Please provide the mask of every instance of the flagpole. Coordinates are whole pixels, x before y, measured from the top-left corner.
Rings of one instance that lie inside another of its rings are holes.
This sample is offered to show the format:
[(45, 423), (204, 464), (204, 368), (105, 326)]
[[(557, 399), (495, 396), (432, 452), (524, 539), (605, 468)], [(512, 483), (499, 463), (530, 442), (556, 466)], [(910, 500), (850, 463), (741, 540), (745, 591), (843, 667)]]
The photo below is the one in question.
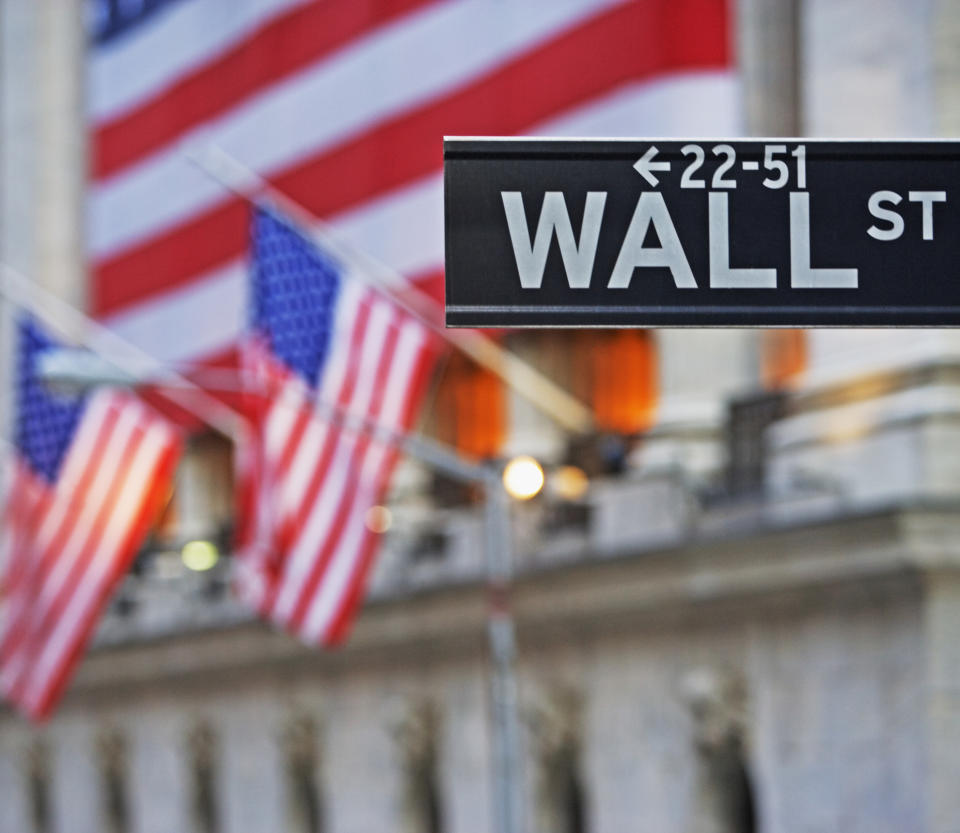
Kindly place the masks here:
[[(163, 389), (166, 397), (229, 438), (236, 439), (242, 418), (237, 412), (207, 393), (210, 389), (227, 389), (223, 384), (226, 374), (236, 379), (236, 371), (199, 368), (198, 372), (216, 374), (214, 383), (202, 386), (186, 377), (173, 366), (158, 360), (101, 324), (32, 282), (23, 275), (5, 264), (0, 264), (0, 300), (24, 308), (100, 356), (108, 363), (131, 377), (130, 384), (146, 384)], [(318, 398), (313, 402), (319, 413), (358, 432), (366, 432), (454, 478), (470, 482), (484, 482), (491, 476), (489, 467), (471, 463), (453, 450), (412, 432), (402, 433), (337, 403)], [(244, 391), (243, 385), (229, 386), (230, 391)]]
[[(585, 433), (591, 429), (593, 420), (590, 410), (574, 397), (539, 371), (477, 330), (448, 330), (437, 318), (437, 304), (432, 298), (409, 282), (401, 273), (343, 240), (330, 226), (217, 145), (208, 144), (201, 151), (195, 148), (185, 150), (186, 158), (207, 175), (243, 199), (255, 204), (262, 198), (282, 211), (303, 237), (327, 249), (344, 262), (355, 266), (359, 277), (393, 301), (449, 343), (491, 372), (542, 412), (566, 429), (578, 433)], [(404, 288), (403, 295), (395, 293), (398, 285)]]
[[(229, 438), (235, 439), (242, 419), (240, 414), (206, 392), (215, 389), (236, 392), (248, 389), (242, 385), (224, 385), (237, 377), (236, 371), (197, 367), (199, 374), (210, 374), (211, 384), (202, 386), (191, 380), (175, 366), (157, 359), (32, 281), (6, 264), (0, 263), (0, 303), (9, 303), (28, 311), (101, 357), (106, 362), (130, 377), (130, 385), (144, 384), (162, 388), (169, 399)], [(326, 417), (359, 431), (364, 431), (454, 478), (469, 482), (485, 482), (493, 476), (490, 467), (472, 463), (442, 444), (411, 432), (401, 433), (369, 417), (354, 412), (342, 405), (318, 397), (313, 401), (317, 411)]]

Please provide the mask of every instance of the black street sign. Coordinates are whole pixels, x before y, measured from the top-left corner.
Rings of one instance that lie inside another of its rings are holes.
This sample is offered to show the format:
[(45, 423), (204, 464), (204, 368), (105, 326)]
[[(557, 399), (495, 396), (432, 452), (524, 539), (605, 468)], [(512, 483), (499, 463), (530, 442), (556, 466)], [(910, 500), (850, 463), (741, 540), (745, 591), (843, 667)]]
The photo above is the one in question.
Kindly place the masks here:
[(960, 142), (911, 141), (723, 140), (571, 140), (454, 138), (445, 140), (446, 316), (447, 326), (509, 327), (550, 326), (819, 326), (960, 326)]

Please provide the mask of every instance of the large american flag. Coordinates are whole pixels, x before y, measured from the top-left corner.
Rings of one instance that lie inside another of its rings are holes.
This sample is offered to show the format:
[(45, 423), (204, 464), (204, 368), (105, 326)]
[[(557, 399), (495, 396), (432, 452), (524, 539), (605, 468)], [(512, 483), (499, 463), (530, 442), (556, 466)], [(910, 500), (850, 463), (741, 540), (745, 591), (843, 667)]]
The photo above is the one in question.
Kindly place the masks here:
[(66, 399), (48, 392), (37, 375), (37, 358), (57, 345), (29, 318), (20, 323), (17, 376), (16, 446), (9, 461), (13, 471), (0, 523), (0, 564), (5, 564), (2, 583), (4, 601), (0, 626), (0, 693), (30, 717), (44, 719), (57, 702), (92, 633), (107, 599), (135, 556), (163, 499), (168, 495), (180, 445), (175, 429), (128, 392), (101, 391), (82, 399)]
[[(359, 514), (381, 495), (394, 453), (370, 439), (333, 428), (311, 412), (315, 386), (324, 397), (340, 397), (342, 381), (326, 388), (348, 362), (331, 351), (312, 356), (309, 371), (284, 353), (276, 326), (264, 322), (262, 299), (248, 290), (250, 207), (188, 162), (183, 150), (214, 143), (323, 220), (345, 241), (440, 298), (443, 282), (442, 136), (446, 134), (637, 135), (730, 135), (739, 132), (738, 86), (732, 67), (729, 0), (123, 0), (90, 2), (89, 111), (92, 157), (88, 217), (92, 311), (120, 334), (163, 361), (231, 360), (244, 337), (248, 308), (257, 309), (265, 363), (284, 367), (282, 394), (242, 453), (244, 505), (238, 521), (252, 523), (243, 558), (246, 590), (262, 613), (312, 642), (329, 642), (341, 637), (363, 582), (373, 544)], [(337, 291), (336, 307), (373, 324), (376, 337), (350, 360), (388, 356), (378, 339), (399, 339), (396, 309), (346, 281)], [(348, 380), (369, 407), (387, 408), (392, 377), (359, 371)], [(286, 237), (262, 214), (257, 221), (257, 286), (266, 287), (265, 240)], [(293, 258), (313, 277), (337, 268), (312, 251)], [(319, 328), (337, 333), (339, 312)], [(278, 281), (294, 280), (286, 265)]]
[(328, 222), (346, 241), (438, 294), (442, 291), (443, 229), (441, 171), (443, 134), (640, 135), (733, 135), (739, 128), (738, 85), (732, 68), (730, 0), (128, 0), (100, 0), (89, 4), (93, 40), (89, 55), (89, 118), (92, 134), (92, 182), (88, 199), (93, 311), (126, 337), (164, 361), (230, 355), (244, 327), (248, 214), (245, 204), (184, 160), (182, 148), (212, 141)]
[(240, 590), (263, 616), (311, 643), (329, 645), (343, 639), (359, 604), (377, 545), (378, 523), (371, 523), (370, 510), (383, 498), (398, 451), (355, 424), (342, 425), (342, 417), (358, 418), (400, 435), (409, 430), (434, 357), (434, 338), (421, 323), (358, 280), (346, 278), (343, 267), (308, 242), (284, 220), (266, 211), (256, 212), (253, 231), (252, 330), (244, 368), (255, 401), (253, 443), (239, 454), (240, 516), (247, 521), (238, 559)]

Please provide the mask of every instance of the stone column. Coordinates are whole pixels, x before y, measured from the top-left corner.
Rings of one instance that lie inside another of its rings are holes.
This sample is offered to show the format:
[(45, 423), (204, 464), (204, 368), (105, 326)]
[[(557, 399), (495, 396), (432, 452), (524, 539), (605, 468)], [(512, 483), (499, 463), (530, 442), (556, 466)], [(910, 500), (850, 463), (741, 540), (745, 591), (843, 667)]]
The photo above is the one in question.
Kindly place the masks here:
[(960, 53), (957, 49), (957, 44), (960, 40), (960, 2), (956, 0), (934, 0), (934, 18), (932, 30), (933, 49), (934, 117), (934, 135), (956, 139), (960, 136)]
[(0, 260), (29, 275), (76, 306), (85, 302), (83, 227), (83, 192), (86, 173), (85, 125), (83, 116), (84, 54), (84, 31), (81, 18), (81, 4), (71, 0), (46, 0), (40, 3), (24, 3), (19, 0), (0, 0), (0, 225)]
[(922, 705), (926, 728), (927, 760), (927, 833), (954, 833), (960, 818), (960, 793), (957, 789), (956, 777), (960, 767), (960, 574), (955, 567), (930, 571), (926, 577), (926, 594), (923, 623), (927, 674), (924, 687)]
[(38, 148), (35, 139), (38, 129), (38, 110), (36, 96), (38, 77), (39, 10), (42, 4), (20, 2), (16, 0), (0, 0), (0, 260), (22, 271), (31, 272), (35, 264), (34, 228), (36, 193), (35, 173), (38, 165)]
[(737, 53), (743, 93), (745, 127), (748, 134), (762, 137), (802, 135), (801, 109), (800, 34), (798, 25), (800, 0), (739, 0), (737, 7)]
[(165, 833), (172, 830), (194, 830), (191, 822), (190, 789), (192, 785), (191, 763), (185, 741), (184, 716), (178, 712), (178, 706), (183, 709), (183, 701), (171, 700), (158, 707), (135, 706), (135, 719), (129, 725), (129, 781), (135, 829), (140, 833)]
[[(80, 4), (74, 0), (45, 0), (37, 3), (0, 0), (0, 260), (25, 274), (80, 308), (86, 301), (82, 215), (86, 161), (83, 89), (85, 74), (83, 64), (84, 36)], [(0, 437), (9, 438), (12, 403), (10, 397), (12, 369), (9, 359), (13, 354), (12, 311), (0, 303), (0, 408)]]
[(34, 278), (42, 285), (79, 308), (86, 305), (85, 255), (83, 237), (83, 198), (86, 175), (86, 130), (83, 105), (86, 74), (84, 64), (85, 32), (81, 15), (83, 4), (72, 0), (45, 0), (34, 5), (37, 10), (36, 87), (25, 86), (26, 94), (35, 99), (37, 133), (32, 139), (37, 145), (35, 177), (36, 197), (33, 227), (36, 257)]
[[(35, 263), (33, 237), (33, 211), (35, 192), (33, 176), (36, 166), (36, 146), (33, 140), (36, 130), (36, 110), (33, 102), (36, 86), (35, 46), (37, 41), (39, 4), (0, 0), (0, 261), (25, 272), (32, 272)], [(12, 380), (14, 347), (13, 310), (0, 296), (0, 439), (12, 440)], [(0, 482), (4, 470), (0, 465)]]
[(0, 795), (3, 799), (0, 803), (0, 830), (29, 830), (35, 813), (31, 800), (29, 779), (30, 755), (36, 742), (29, 735), (21, 720), (12, 714), (7, 714), (0, 718)]
[(103, 804), (103, 781), (97, 758), (96, 738), (97, 728), (90, 723), (89, 719), (79, 715), (57, 716), (51, 725), (50, 738), (56, 738), (56, 743), (51, 749), (51, 797), (53, 813), (53, 830), (58, 831), (70, 831), (74, 833), (103, 833), (107, 829)]
[(233, 697), (230, 704), (211, 701), (208, 707), (208, 719), (211, 727), (216, 733), (218, 748), (218, 766), (216, 779), (221, 827), (223, 831), (244, 830), (283, 830), (285, 821), (284, 786), (282, 779), (284, 770), (275, 734), (283, 719), (279, 704), (268, 691), (257, 690), (247, 697)]

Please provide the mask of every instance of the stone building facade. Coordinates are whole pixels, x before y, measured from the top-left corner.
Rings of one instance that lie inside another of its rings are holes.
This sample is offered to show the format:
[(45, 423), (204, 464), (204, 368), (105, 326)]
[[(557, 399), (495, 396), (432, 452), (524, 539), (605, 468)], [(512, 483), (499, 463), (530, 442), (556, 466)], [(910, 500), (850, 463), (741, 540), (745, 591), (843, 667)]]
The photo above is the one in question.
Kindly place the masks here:
[[(749, 833), (950, 833), (960, 828), (960, 337), (949, 330), (812, 331), (804, 335), (805, 365), (775, 397), (763, 386), (767, 334), (745, 330), (663, 331), (655, 333), (660, 394), (655, 426), (630, 442), (623, 471), (595, 478), (586, 496), (566, 505), (548, 496), (514, 508), (517, 624), (528, 830), (538, 833)], [(396, 522), (380, 561), (369, 601), (346, 648), (322, 655), (258, 624), (225, 593), (226, 574), (187, 574), (159, 556), (129, 578), (55, 719), (39, 730), (0, 710), (0, 831), (12, 833), (335, 832), (479, 833), (493, 829), (489, 696), (480, 509), (468, 505), (434, 510), (422, 495), (414, 472), (398, 486)], [(885, 136), (950, 135), (960, 120), (960, 77), (954, 37), (960, 26), (959, 0), (739, 0), (737, 33), (746, 131), (754, 135)], [(82, 303), (79, 5), (68, 0), (2, 0), (0, 14), (0, 256), (76, 303)], [(521, 450), (530, 435), (555, 436), (515, 402), (507, 449)], [(557, 437), (541, 450), (560, 459)], [(536, 338), (517, 343), (536, 358)]]

